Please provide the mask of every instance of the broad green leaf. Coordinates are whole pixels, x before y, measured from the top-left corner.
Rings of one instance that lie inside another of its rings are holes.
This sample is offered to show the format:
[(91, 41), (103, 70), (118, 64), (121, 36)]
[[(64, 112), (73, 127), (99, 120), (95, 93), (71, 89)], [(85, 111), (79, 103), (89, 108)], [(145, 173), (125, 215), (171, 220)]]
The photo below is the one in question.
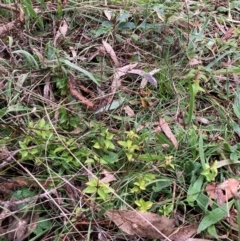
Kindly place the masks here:
[(201, 189), (203, 182), (204, 177), (202, 176), (200, 176), (194, 183), (189, 186), (187, 197), (187, 202), (188, 202), (190, 206), (194, 206), (194, 202), (198, 197), (201, 190)]
[(196, 201), (199, 207), (205, 212), (206, 212), (209, 205), (209, 197), (202, 193), (200, 193), (197, 198)]
[(107, 199), (107, 195), (109, 195), (105, 192), (104, 188), (99, 188), (97, 192), (100, 197), (105, 201)]
[(115, 164), (113, 163), (118, 162), (119, 156), (117, 153), (112, 152), (108, 152), (108, 154), (103, 156), (104, 157), (102, 157), (104, 161), (105, 161), (109, 164)]
[(230, 209), (234, 202), (234, 200), (233, 200), (228, 203), (211, 211), (207, 214), (205, 216), (200, 223), (197, 232), (199, 233), (203, 231), (212, 225), (220, 221), (226, 217)]
[(95, 186), (89, 186), (82, 191), (85, 193), (90, 193), (88, 194), (94, 193), (98, 190), (97, 189)]
[(207, 228), (208, 233), (214, 237), (218, 240), (218, 235), (216, 229), (214, 225), (212, 225)]

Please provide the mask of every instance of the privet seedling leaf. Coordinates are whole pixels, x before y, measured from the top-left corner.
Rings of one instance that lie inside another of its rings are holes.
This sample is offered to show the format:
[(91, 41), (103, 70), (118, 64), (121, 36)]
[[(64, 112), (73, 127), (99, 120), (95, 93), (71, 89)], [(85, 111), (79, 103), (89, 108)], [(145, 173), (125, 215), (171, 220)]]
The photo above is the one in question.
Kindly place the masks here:
[(199, 225), (197, 232), (199, 233), (203, 231), (212, 225), (215, 224), (225, 218), (227, 215), (234, 202), (234, 200), (233, 200), (228, 203), (209, 212), (202, 220)]

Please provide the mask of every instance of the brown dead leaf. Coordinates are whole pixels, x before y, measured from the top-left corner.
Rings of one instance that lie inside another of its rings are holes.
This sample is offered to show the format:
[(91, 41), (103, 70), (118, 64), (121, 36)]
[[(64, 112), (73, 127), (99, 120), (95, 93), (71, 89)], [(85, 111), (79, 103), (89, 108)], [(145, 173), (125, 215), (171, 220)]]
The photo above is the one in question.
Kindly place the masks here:
[(170, 219), (164, 216), (160, 216), (156, 214), (147, 212), (148, 213), (137, 212), (139, 211), (116, 210), (107, 210), (106, 213), (110, 220), (114, 222), (121, 230), (130, 235), (137, 235), (141, 237), (145, 237), (155, 239), (165, 238), (167, 240), (172, 240), (167, 237), (172, 234), (174, 230), (174, 219)]
[(226, 200), (228, 200), (234, 197), (235, 198), (239, 197), (238, 190), (239, 192), (240, 182), (238, 180), (234, 179), (228, 179), (223, 182), (223, 183), (218, 185), (218, 189), (219, 188), (224, 191), (225, 191)]
[(67, 182), (64, 186), (64, 188), (66, 192), (67, 195), (71, 201), (74, 207), (76, 204), (76, 200), (78, 200), (78, 194), (74, 187), (73, 186), (68, 184)]
[(202, 61), (200, 60), (198, 56), (194, 56), (191, 60), (190, 58), (188, 65), (189, 63), (189, 66), (193, 66), (197, 65), (202, 64)]
[(105, 48), (107, 53), (108, 53), (110, 57), (113, 61), (116, 67), (119, 67), (120, 65), (120, 64), (114, 51), (110, 44), (109, 44), (105, 41), (104, 40), (102, 41), (104, 48)]
[(176, 232), (172, 235), (169, 237), (172, 241), (185, 241), (187, 240), (192, 236), (197, 233), (198, 225), (199, 224), (193, 224), (185, 227), (183, 227), (179, 228), (177, 232)]
[(23, 240), (28, 230), (27, 231), (27, 226), (29, 222), (30, 218), (30, 215), (24, 215), (21, 213), (16, 215), (16, 218), (12, 216), (9, 219), (9, 224), (7, 232), (8, 232), (7, 237), (9, 241), (15, 240), (19, 240), (19, 241)]
[(117, 179), (115, 177), (111, 172), (107, 171), (109, 170), (103, 169), (102, 173), (100, 173), (105, 175), (105, 177), (98, 181), (101, 183), (109, 183)]
[(228, 29), (228, 30), (221, 39), (224, 41), (227, 41), (232, 35), (234, 30), (235, 29), (231, 27), (231, 28)]
[(210, 198), (215, 200), (216, 199), (219, 206), (221, 206), (225, 203), (230, 199), (234, 197), (235, 198), (239, 198), (238, 189), (239, 191), (239, 186), (240, 182), (234, 179), (229, 179), (218, 185), (214, 183), (206, 186), (206, 191)]
[(120, 78), (126, 74), (131, 70), (137, 66), (139, 64), (137, 63), (133, 63), (135, 64), (130, 64), (120, 68), (117, 68), (115, 73), (113, 77), (113, 80), (111, 86), (111, 90), (112, 94), (109, 99), (108, 102), (109, 103), (111, 103), (115, 94), (120, 87), (121, 85), (121, 80)]
[(79, 100), (84, 104), (90, 109), (92, 109), (94, 106), (93, 102), (84, 97), (79, 91), (78, 93), (76, 81), (74, 77), (71, 75), (70, 74), (68, 79), (69, 87), (71, 93), (73, 97)]
[(173, 144), (176, 150), (177, 148), (178, 150), (178, 144), (177, 140), (173, 134), (170, 128), (169, 127), (168, 123), (162, 118), (159, 119), (159, 124), (162, 130), (168, 138)]
[(149, 101), (145, 98), (141, 98), (141, 105), (143, 108), (147, 108), (151, 106), (150, 105)]
[(130, 73), (140, 75), (142, 78), (141, 85), (140, 83), (140, 88), (142, 89), (146, 86), (147, 82), (148, 82), (154, 86), (156, 89), (157, 85), (157, 80), (152, 76), (156, 73), (160, 71), (160, 69), (155, 69), (151, 71), (148, 73), (145, 72), (145, 71), (138, 69), (134, 69), (128, 72)]
[(10, 153), (7, 147), (7, 146), (4, 145), (0, 147), (0, 164), (1, 162), (1, 161), (7, 159), (9, 157)]
[(122, 109), (124, 109), (126, 113), (129, 117), (133, 117), (135, 114), (131, 107), (130, 106), (126, 106)]
[[(218, 188), (216, 183), (212, 183), (214, 184), (210, 184), (206, 186), (206, 191), (209, 196), (211, 199), (215, 199), (217, 200), (217, 204), (220, 206), (221, 206), (226, 202), (226, 198), (222, 190)], [(212, 202), (210, 202), (209, 205), (212, 206)]]

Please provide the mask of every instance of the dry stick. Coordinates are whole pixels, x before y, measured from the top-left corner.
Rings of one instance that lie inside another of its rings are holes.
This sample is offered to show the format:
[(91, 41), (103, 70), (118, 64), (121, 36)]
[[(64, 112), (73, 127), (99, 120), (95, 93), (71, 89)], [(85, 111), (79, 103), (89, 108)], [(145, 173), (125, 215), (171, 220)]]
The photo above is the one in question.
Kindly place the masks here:
[(15, 150), (17, 151), (9, 152), (9, 156), (2, 161), (1, 159), (0, 162), (1, 160), (0, 166), (0, 170), (14, 162), (13, 156), (14, 157), (19, 151), (20, 150)]
[(8, 31), (16, 27), (17, 24), (25, 22), (24, 21), (24, 14), (23, 10), (19, 7), (17, 9), (17, 7), (4, 4), (0, 3), (0, 8), (6, 9), (12, 11), (17, 12), (19, 13), (19, 17), (14, 20), (13, 21), (1, 26), (0, 27), (0, 36), (5, 34)]
[[(48, 119), (55, 133), (59, 139), (62, 144), (69, 153), (75, 158), (86, 172), (94, 178), (98, 179), (97, 178), (97, 177), (82, 164), (74, 154), (62, 140), (59, 135), (52, 123), (48, 114), (45, 107), (45, 112)], [(150, 222), (144, 217), (139, 213), (137, 211), (137, 215), (143, 219), (164, 238), (168, 241), (173, 241), (170, 239), (160, 231)], [(133, 211), (135, 211), (131, 206), (116, 193), (114, 191), (110, 190), (113, 195), (114, 195), (120, 200), (129, 208)]]
[(70, 74), (68, 78), (69, 88), (71, 93), (73, 97), (79, 100), (89, 108), (92, 109), (94, 106), (93, 102), (92, 102), (83, 96), (78, 92), (75, 78), (71, 75)]
[[(55, 200), (55, 199), (50, 196), (48, 192), (40, 182), (33, 176), (29, 170), (24, 167), (21, 163), (14, 158), (16, 162), (17, 162), (19, 166), (23, 168), (26, 172), (27, 173), (32, 177), (45, 193), (47, 195), (45, 195), (48, 199), (52, 201), (61, 212), (66, 219), (74, 228), (77, 233), (83, 238), (83, 236), (77, 229), (73, 224), (72, 222), (68, 217), (63, 210), (58, 204)], [(49, 116), (48, 117), (49, 119)]]
[(11, 201), (0, 201), (0, 206), (8, 207), (12, 205), (13, 203), (17, 205), (23, 204), (27, 202), (34, 201), (36, 201), (41, 198), (47, 198), (47, 194), (48, 195), (52, 193), (56, 192), (57, 188), (56, 188), (49, 190), (50, 191), (45, 190), (45, 193), (37, 195), (33, 197), (26, 198), (21, 200)]

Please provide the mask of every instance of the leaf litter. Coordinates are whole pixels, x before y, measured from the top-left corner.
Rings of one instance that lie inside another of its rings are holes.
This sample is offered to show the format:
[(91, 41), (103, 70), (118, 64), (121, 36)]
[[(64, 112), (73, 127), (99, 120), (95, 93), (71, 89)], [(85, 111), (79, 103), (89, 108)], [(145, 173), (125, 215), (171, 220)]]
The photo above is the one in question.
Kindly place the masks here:
[(160, 216), (154, 213), (146, 212), (135, 211), (121, 210), (107, 210), (106, 214), (110, 220), (114, 222), (120, 229), (129, 235), (154, 239), (160, 239), (164, 238), (164, 240), (177, 241), (185, 241), (192, 236), (197, 233), (198, 224), (194, 224), (184, 227), (177, 228), (175, 225), (175, 220), (168, 218), (164, 216)]
[[(99, 56), (102, 57), (106, 56), (110, 59), (113, 66), (113, 73), (112, 78), (111, 78), (109, 72), (105, 77), (104, 67), (105, 69), (104, 65), (102, 69), (103, 69), (101, 74), (103, 73), (101, 81), (99, 83), (104, 82), (106, 76), (106, 82), (110, 83), (111, 86), (111, 81), (112, 79), (112, 86), (109, 89), (101, 86), (100, 84), (98, 85), (98, 82), (93, 78), (89, 78), (100, 88), (104, 88), (100, 90), (105, 94), (102, 94), (107, 96), (107, 97), (103, 97), (107, 99), (110, 94), (111, 97), (108, 99), (107, 103), (105, 102), (104, 106), (103, 104), (103, 108), (101, 108), (102, 106), (98, 105), (95, 101), (91, 101), (96, 98), (99, 98), (98, 95), (99, 92), (92, 93), (86, 89), (89, 87), (87, 86), (82, 85), (80, 88), (80, 85), (76, 83), (72, 84), (72, 87), (70, 83), (68, 84), (70, 85), (69, 88), (70, 94), (72, 94), (72, 96), (78, 100), (79, 100), (82, 105), (87, 107), (87, 108), (95, 111), (95, 109), (101, 110), (101, 111), (95, 113), (103, 112), (104, 110), (104, 108), (108, 110), (112, 110), (116, 109), (122, 105), (125, 99), (120, 99), (120, 97), (116, 97), (116, 94), (120, 89), (121, 91), (124, 83), (122, 77), (126, 78), (125, 77), (124, 75), (130, 74), (131, 78), (133, 74), (141, 76), (137, 79), (142, 79), (140, 86), (140, 89), (144, 89), (145, 87), (149, 88), (154, 87), (156, 90), (156, 88), (160, 88), (163, 86), (158, 86), (158, 80), (153, 77), (154, 74), (153, 71), (147, 72), (144, 71), (140, 69), (139, 70), (140, 62), (138, 57), (138, 62), (137, 66), (132, 68), (133, 69), (129, 71), (125, 71), (122, 75), (118, 72), (121, 68), (125, 68), (120, 66), (124, 65), (128, 67), (127, 68), (132, 64), (128, 64), (133, 62), (136, 60), (132, 61), (133, 60), (127, 57), (126, 57), (128, 53), (128, 50), (127, 52), (124, 45), (124, 51), (122, 52), (126, 51), (126, 53), (123, 53), (125, 59), (124, 60), (126, 61), (121, 61), (124, 59), (120, 57), (118, 57), (121, 55), (118, 55), (116, 46), (118, 45), (114, 44), (113, 47), (109, 44), (104, 40), (102, 42), (102, 37), (101, 37), (99, 42), (99, 38), (97, 44), (97, 45), (101, 47), (97, 47), (97, 52), (96, 52), (91, 55), (90, 51), (93, 49), (96, 49), (95, 45), (94, 47), (90, 46), (89, 49), (87, 45), (85, 45), (87, 42), (91, 42), (91, 45), (93, 40), (92, 35), (91, 35), (87, 33), (86, 32), (91, 29), (85, 29), (84, 27), (84, 31), (80, 32), (82, 33), (80, 34), (79, 33), (73, 38), (70, 37), (73, 41), (79, 40), (79, 45), (84, 48), (84, 54), (82, 56), (78, 57), (77, 58), (77, 54), (80, 48), (77, 47), (77, 43), (76, 45), (76, 49), (75, 47), (71, 49), (69, 48), (65, 49), (62, 49), (62, 48), (61, 44), (58, 44), (62, 41), (61, 36), (63, 39), (67, 37), (66, 36), (68, 29), (67, 23), (64, 19), (63, 22), (60, 22), (60, 25), (57, 32), (56, 31), (55, 37), (53, 36), (47, 39), (49, 39), (53, 40), (54, 44), (54, 46), (58, 47), (64, 54), (68, 60), (75, 61), (75, 64), (71, 63), (70, 61), (66, 62), (65, 61), (65, 65), (61, 70), (67, 71), (63, 68), (65, 67), (68, 67), (76, 70), (82, 73), (82, 69), (78, 68), (78, 66), (81, 66), (81, 62), (77, 62), (80, 61), (87, 61), (91, 62), (90, 68), (95, 64), (96, 60)], [(171, 15), (169, 18), (164, 14), (157, 8), (155, 8), (155, 12), (156, 11), (160, 21), (165, 22), (167, 22), (169, 19), (169, 26), (173, 26), (172, 23), (173, 22), (174, 22), (175, 26), (178, 28), (184, 29), (183, 35), (186, 39), (188, 42), (190, 39), (190, 37), (193, 37), (191, 31), (200, 30), (205, 27), (204, 26), (198, 19), (203, 9), (204, 12), (204, 6), (200, 11), (200, 8), (195, 9), (195, 2), (191, 2), (189, 5), (190, 1), (184, 1), (186, 2), (182, 3), (182, 7), (186, 7), (189, 13), (194, 15), (196, 19), (196, 23), (191, 23), (191, 21), (181, 21), (178, 16), (177, 21), (173, 21), (174, 19), (174, 15), (173, 18)], [(208, 192), (211, 199), (217, 200), (217, 203), (221, 206), (225, 204), (232, 198), (237, 198), (238, 192), (235, 181), (230, 181), (232, 180), (228, 179), (227, 182), (223, 182), (222, 184), (212, 184), (212, 186), (209, 186), (207, 191)], [(124, 229), (129, 230), (130, 230), (129, 232), (131, 233), (144, 235), (147, 236), (147, 235), (154, 236), (159, 238), (161, 234), (158, 233), (156, 229), (154, 232), (152, 229), (150, 224), (150, 231), (153, 231), (150, 235), (146, 229), (143, 233), (144, 228), (141, 230), (139, 230), (139, 227), (142, 227), (143, 224), (148, 227), (149, 223), (151, 224), (151, 222), (153, 222), (155, 226), (155, 222), (159, 221), (160, 220), (156, 217), (151, 216), (153, 215), (146, 216), (145, 221), (149, 218), (150, 222), (146, 224), (146, 222), (142, 221), (142, 223), (134, 223), (134, 220), (130, 220), (130, 221), (127, 219), (129, 215), (126, 214), (125, 216), (121, 214), (120, 217), (124, 216), (124, 221), (123, 218), (118, 217), (123, 223), (126, 218), (128, 221), (128, 226), (130, 226), (130, 227)], [(145, 124), (145, 125), (141, 123), (139, 126), (142, 125), (141, 128), (151, 128), (154, 126), (158, 126), (155, 130), (158, 128), (158, 130), (163, 132), (168, 139), (172, 142), (176, 150), (180, 144), (179, 145), (175, 137), (169, 126), (169, 122), (168, 124), (164, 119), (159, 119), (161, 120), (156, 123), (158, 124), (153, 123), (149, 123)], [(172, 240), (181, 241), (179, 240), (198, 241), (202, 241), (207, 239), (199, 239), (189, 238), (188, 240), (187, 236), (191, 235), (195, 235), (193, 234), (196, 233), (196, 227), (199, 225), (195, 224), (194, 225), (190, 225), (183, 228), (181, 232), (177, 232), (178, 228), (174, 227), (171, 231), (173, 233), (169, 236)], [(16, 177), (18, 178), (8, 180), (9, 183), (7, 183), (11, 185), (7, 185), (5, 181), (0, 183), (4, 186), (6, 189), (8, 188), (13, 190), (8, 190), (11, 192), (15, 189), (20, 189), (24, 187), (29, 186), (34, 189), (34, 188), (38, 187), (37, 184), (34, 184), (28, 180), (24, 178), (20, 179), (22, 178)], [(222, 40), (222, 42), (226, 45), (228, 40), (231, 40), (231, 38), (236, 37), (236, 28), (234, 29), (226, 24), (224, 22), (224, 26), (222, 23), (222, 21), (219, 21), (222, 25), (218, 24), (219, 28), (220, 29), (214, 30), (211, 32), (216, 31), (214, 34), (216, 34), (217, 37), (218, 32), (222, 32), (222, 36), (220, 33), (220, 38), (219, 36), (218, 40)], [(52, 87), (50, 86), (53, 82), (52, 79), (49, 79), (45, 84), (43, 91), (43, 97), (48, 100), (52, 99), (57, 102), (57, 101), (61, 102), (62, 101), (61, 97), (57, 96), (54, 96), (58, 98), (54, 98), (53, 94), (54, 88), (50, 88)], [(199, 55), (193, 55), (193, 57), (189, 57), (188, 60), (188, 65), (192, 66), (194, 69), (194, 67), (199, 68), (197, 67), (202, 68), (205, 63), (209, 61), (204, 58), (209, 54), (207, 54), (203, 56)], [(17, 216), (21, 221), (14, 225), (18, 228), (11, 228), (8, 230), (12, 230), (14, 229), (19, 231), (14, 233), (16, 234), (14, 234), (19, 240), (23, 239), (23, 235), (20, 233), (25, 233), (22, 231), (20, 231), (25, 229), (25, 225), (27, 222), (29, 226), (29, 222), (27, 218), (27, 216), (25, 219), (19, 216), (19, 217)], [(64, 185), (65, 193), (69, 199), (70, 202), (75, 206), (78, 201), (79, 198), (77, 193), (72, 191), (70, 187), (71, 186), (65, 186)], [(40, 51), (34, 51), (33, 47), (32, 49), (33, 53), (35, 53), (38, 57), (40, 61), (41, 67), (53, 68), (52, 67), (48, 62), (49, 60), (43, 56), (46, 54), (44, 52), (44, 50), (42, 54)], [(12, 166), (16, 167), (17, 164), (9, 161), (9, 160), (13, 158), (11, 157), (12, 155), (10, 151), (10, 155), (7, 156), (9, 157), (4, 157), (1, 163), (0, 164), (0, 169), (4, 169), (3, 172), (5, 171), (5, 167), (9, 168), (9, 170)], [(111, 11), (109, 10), (104, 10), (103, 12), (108, 20), (111, 22), (115, 21), (114, 17), (115, 13), (120, 9), (116, 8), (117, 9), (115, 12), (115, 8), (113, 8), (118, 6), (109, 6), (109, 9), (113, 9)], [(126, 106), (122, 108), (125, 110), (125, 114), (126, 114), (131, 117), (132, 116), (136, 116), (136, 120), (139, 116), (139, 113), (131, 108), (131, 106)], [(2, 27), (1, 25), (0, 27), (0, 34), (1, 38), (7, 32), (14, 30), (12, 22), (11, 25), (9, 24)], [(115, 177), (113, 172), (113, 175), (112, 172), (107, 173), (108, 171), (105, 174), (100, 172), (100, 174), (102, 174), (106, 176), (101, 180), (104, 182), (113, 182)], [(229, 15), (229, 19), (227, 19), (228, 23), (236, 23), (238, 24), (239, 22), (236, 17)], [(212, 48), (212, 46), (209, 46), (209, 48), (212, 52), (213, 55), (218, 56), (219, 54), (217, 51), (217, 49), (221, 49), (222, 48), (216, 48), (215, 44)], [(230, 60), (223, 59), (225, 60), (218, 64), (226, 65), (230, 65), (234, 64), (234, 60), (228, 59)], [(206, 119), (198, 119), (196, 116), (197, 121), (202, 124), (206, 125), (206, 128), (208, 127), (207, 125), (212, 124)], [(148, 101), (144, 100), (142, 106), (147, 108), (145, 109), (148, 110), (152, 111), (153, 108), (150, 109), (149, 106), (152, 106)], [(15, 11), (12, 7), (11, 11), (12, 9), (16, 14), (16, 16), (22, 14), (23, 17), (24, 15), (22, 10), (15, 7)], [(231, 161), (225, 161), (225, 160), (223, 161), (219, 161), (219, 163), (221, 162), (222, 165), (227, 166), (231, 164), (237, 164), (237, 162), (235, 163), (231, 163)], [(219, 81), (223, 81), (222, 80), (226, 81), (230, 79), (231, 78), (225, 77), (222, 74), (219, 78), (215, 76)], [(38, 12), (36, 11), (39, 15), (40, 12), (43, 17), (44, 20), (46, 16), (43, 15), (45, 14), (41, 9), (41, 8), (37, 6), (38, 7), (34, 7), (34, 11), (35, 9), (39, 9)], [(203, 36), (200, 36), (201, 32), (199, 32), (199, 36), (200, 38), (197, 39), (196, 42), (193, 41), (194, 46), (195, 44), (194, 48), (197, 47), (197, 42), (201, 42), (202, 40), (201, 38)], [(24, 18), (20, 16), (16, 23), (20, 26), (22, 27), (20, 23), (24, 21)], [(162, 217), (161, 220), (162, 223), (168, 223), (169, 220), (173, 221), (170, 219), (166, 219), (166, 217)], [(77, 128), (75, 128), (75, 136), (76, 135), (80, 134), (81, 136), (82, 131)], [(138, 90), (133, 90), (129, 88), (129, 92), (132, 91), (132, 93), (139, 94)], [(82, 89), (84, 93), (85, 91), (89, 97), (90, 95), (90, 98), (86, 97), (82, 95), (81, 91)], [(67, 5), (68, 1), (61, 1), (61, 3), (63, 7)], [(217, 6), (219, 3), (213, 3), (214, 6), (216, 11), (218, 11), (218, 7), (220, 6)], [(227, 6), (229, 11), (228, 12), (230, 13), (231, 8), (236, 8), (231, 5)], [(169, 29), (167, 25), (163, 27), (167, 29), (167, 31), (171, 32), (172, 30), (170, 27)], [(100, 68), (95, 72), (95, 70), (91, 69), (91, 74), (93, 71), (94, 75), (95, 75)], [(68, 56), (69, 51), (69, 49), (73, 56), (69, 58)], [(71, 209), (66, 208), (67, 213), (73, 211), (69, 209)], [(138, 11), (138, 8), (134, 8), (136, 9), (131, 9), (131, 11)], [(43, 43), (41, 43), (43, 47), (45, 47), (44, 38), (43, 39)], [(166, 37), (164, 31), (160, 34), (165, 37)], [(51, 15), (54, 11), (57, 12), (56, 9), (54, 10), (51, 9)], [(192, 5), (190, 4), (193, 4), (194, 6), (194, 10), (192, 13)], [(63, 238), (65, 239), (69, 239), (69, 237), (67, 235)], [(238, 78), (236, 74), (234, 78), (238, 81)], [(46, 102), (46, 104), (50, 106), (50, 101)], [(41, 194), (38, 196), (42, 198), (45, 196)], [(177, 39), (177, 37), (176, 35), (172, 35), (174, 36), (173, 39)], [(198, 31), (197, 31), (195, 32), (194, 32), (196, 36), (198, 35)], [(53, 72), (58, 71), (58, 69), (57, 68), (52, 71)], [(39, 198), (35, 197), (31, 200), (36, 200)], [(32, 75), (33, 79), (37, 82), (34, 76), (35, 75)], [(70, 132), (66, 134), (69, 135), (74, 134), (74, 132), (72, 133), (71, 134)], [(116, 217), (116, 214), (110, 213), (113, 217), (115, 215)], [(135, 216), (133, 219), (138, 219), (140, 218)], [(148, 83), (152, 84), (150, 86), (146, 86), (147, 84)], [(45, 186), (41, 183), (46, 189), (49, 186)], [(83, 144), (79, 145), (79, 146), (81, 150), (82, 145)], [(166, 233), (170, 232), (170, 230), (166, 230)], [(82, 6), (84, 10), (86, 9), (85, 6)], [(61, 9), (59, 6), (58, 11), (62, 10)], [(212, 58), (211, 57), (211, 52), (208, 57)], [(57, 197), (61, 197), (61, 195), (56, 195)], [(130, 41), (132, 46), (131, 47), (134, 45), (132, 43), (130, 39)], [(64, 202), (63, 200), (61, 200), (61, 203), (65, 203)], [(163, 225), (164, 230), (165, 232), (165, 225)], [(149, 40), (149, 46), (152, 40), (152, 38), (150, 42)], [(99, 170), (97, 166), (97, 168), (96, 167), (98, 173)], [(81, 192), (81, 188), (79, 188), (79, 192)], [(202, 226), (199, 230), (203, 230)], [(211, 41), (209, 41), (208, 44), (211, 44)], [(205, 44), (200, 44), (203, 46), (205, 46)], [(44, 72), (44, 69), (42, 69), (40, 70)], [(88, 49), (89, 51), (90, 52), (86, 51), (85, 50)], [(224, 5), (224, 3), (220, 3), (220, 4)], [(76, 36), (78, 35), (82, 35), (80, 36), (82, 37)], [(224, 49), (226, 47), (224, 46), (222, 49)], [(73, 73), (74, 79), (75, 77), (74, 73)], [(135, 49), (140, 52), (137, 48)], [(124, 89), (128, 88), (128, 87), (123, 86), (126, 88)], [(12, 237), (9, 236), (10, 240)], [(71, 29), (70, 34), (73, 29)], [(35, 43), (33, 38), (34, 45), (36, 42)], [(109, 43), (112, 41), (110, 39)], [(201, 52), (204, 52), (202, 50), (201, 48)], [(2, 202), (1, 203), (4, 207), (3, 203)], [(68, 207), (70, 206), (68, 202)], [(221, 216), (224, 217), (225, 214)], [(217, 23), (217, 18), (215, 18), (216, 20)], [(8, 162), (5, 160), (8, 159)], [(100, 226), (98, 223), (97, 226)], [(106, 39), (105, 37), (104, 35), (104, 39)], [(65, 45), (65, 41), (64, 43), (63, 45)], [(117, 44), (119, 44), (120, 45), (118, 41)], [(85, 46), (87, 46), (87, 48), (85, 48)], [(133, 57), (137, 57), (135, 56), (133, 55)], [(147, 61), (147, 65), (149, 64)], [(68, 82), (72, 82), (70, 81), (68, 80)], [(115, 97), (116, 99), (115, 101), (114, 99)], [(34, 114), (36, 113), (32, 113), (30, 114)], [(188, 46), (183, 45), (186, 47)], [(20, 58), (22, 57), (17, 56)], [(21, 59), (20, 60), (19, 64), (21, 61)], [(111, 220), (110, 216), (109, 219)], [(110, 37), (108, 38), (109, 40), (110, 38)], [(161, 39), (160, 39), (161, 41), (163, 40)], [(21, 43), (21, 42), (22, 41), (18, 42)], [(114, 41), (111, 42), (114, 43)], [(11, 69), (10, 73), (12, 71)], [(108, 91), (110, 89), (109, 93)], [(41, 95), (42, 94), (38, 95), (41, 96)], [(148, 94), (146, 94), (147, 97)], [(165, 150), (164, 150), (164, 151), (168, 152)], [(15, 153), (18, 154), (18, 152)], [(4, 165), (1, 164), (4, 163)], [(4, 213), (5, 212), (1, 213), (4, 214)], [(221, 220), (220, 217), (219, 220)], [(116, 224), (117, 226), (119, 225), (117, 224)], [(177, 234), (176, 235), (176, 236), (173, 235)], [(6, 8), (9, 9), (11, 8)], [(211, 60), (210, 63), (211, 65)], [(77, 76), (76, 79), (78, 78)], [(66, 99), (67, 100), (68, 96)], [(127, 233), (126, 230), (125, 232)], [(154, 233), (155, 232), (156, 230), (156, 233)], [(10, 232), (13, 233), (15, 232)], [(164, 231), (163, 234), (164, 236)], [(69, 17), (68, 19), (70, 19)], [(72, 26), (70, 27), (72, 28)], [(4, 32), (3, 30), (4, 28)], [(39, 49), (41, 49), (40, 47)], [(113, 50), (115, 49), (115, 51)], [(164, 50), (163, 48), (162, 50)], [(130, 54), (132, 54), (131, 52)], [(221, 60), (220, 58), (219, 60)], [(45, 61), (45, 65), (44, 63)], [(16, 66), (18, 66), (17, 64)], [(149, 67), (148, 65), (147, 67)], [(129, 69), (131, 69), (130, 67)], [(58, 81), (60, 81), (59, 79)], [(54, 86), (53, 84), (52, 86)], [(147, 93), (147, 91), (145, 92)], [(39, 114), (38, 112), (37, 114)], [(133, 117), (132, 119), (134, 119)], [(116, 131), (115, 129), (114, 131)], [(63, 133), (65, 134), (67, 133)], [(163, 145), (165, 145), (164, 143)], [(70, 178), (72, 178), (71, 176)], [(232, 211), (231, 209), (230, 211)], [(119, 210), (118, 212), (120, 212)], [(14, 220), (13, 218), (12, 220)], [(63, 221), (62, 219), (61, 221)], [(172, 224), (171, 222), (170, 224)], [(10, 226), (9, 224), (8, 226)], [(158, 227), (157, 225), (156, 227)], [(2, 228), (1, 226), (0, 228)], [(64, 233), (63, 235), (65, 235)], [(156, 234), (156, 236), (154, 235)], [(108, 239), (110, 239), (109, 237)], [(196, 5), (197, 6), (199, 5)], [(102, 9), (102, 6), (101, 7)], [(49, 12), (49, 9), (48, 10)], [(114, 49), (113, 48), (114, 46)], [(142, 59), (142, 56), (141, 57)], [(199, 66), (200, 65), (202, 66)], [(137, 68), (139, 69), (136, 69)], [(231, 83), (230, 84), (231, 86)], [(100, 109), (99, 108), (100, 106)], [(92, 119), (92, 116), (91, 117)], [(5, 197), (5, 194), (4, 195)], [(85, 209), (85, 206), (84, 207)], [(133, 224), (130, 224), (131, 223)], [(33, 229), (34, 231), (34, 228)], [(71, 241), (71, 238), (70, 239)], [(64, 48), (64, 46), (63, 47)]]

